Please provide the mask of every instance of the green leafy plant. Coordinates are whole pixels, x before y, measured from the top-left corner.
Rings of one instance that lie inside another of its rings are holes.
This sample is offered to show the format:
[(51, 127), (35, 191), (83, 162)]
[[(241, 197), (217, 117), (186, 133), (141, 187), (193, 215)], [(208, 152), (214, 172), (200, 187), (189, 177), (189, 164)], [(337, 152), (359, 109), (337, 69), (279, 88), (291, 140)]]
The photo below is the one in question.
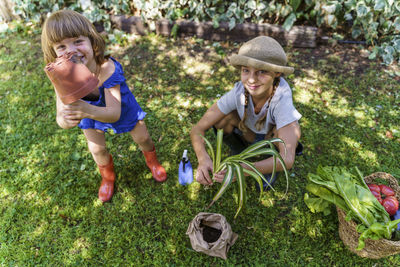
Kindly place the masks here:
[[(212, 200), (212, 201), (208, 207), (211, 207), (226, 191), (236, 176), (237, 181), (239, 198), (238, 199), (238, 207), (234, 218), (236, 218), (244, 206), (246, 198), (246, 190), (245, 175), (249, 176), (255, 179), (259, 185), (260, 189), (260, 196), (263, 191), (263, 181), (265, 181), (272, 190), (275, 190), (266, 178), (255, 167), (253, 163), (248, 160), (255, 157), (264, 156), (273, 156), (273, 169), (271, 178), (275, 176), (277, 160), (281, 163), (286, 177), (286, 195), (288, 188), (288, 174), (285, 162), (275, 147), (273, 143), (278, 142), (285, 144), (283, 140), (279, 138), (273, 138), (269, 140), (262, 140), (248, 147), (239, 154), (227, 157), (222, 161), (222, 150), (223, 130), (219, 129), (217, 133), (216, 147), (215, 152), (210, 142), (205, 137), (200, 135), (204, 140), (207, 145), (209, 152), (213, 162), (213, 169), (215, 174), (221, 171), (226, 170), (224, 178), (220, 188)], [(243, 167), (245, 166), (249, 168), (249, 169)]]
[[(72, 1), (58, 0), (45, 1), (39, 0), (15, 0), (14, 14), (24, 19), (41, 24), (49, 13), (65, 8), (75, 10), (82, 13), (93, 22), (102, 24), (108, 33), (112, 30), (110, 14), (119, 15), (117, 14), (133, 15), (135, 11), (139, 11), (141, 18), (148, 26), (151, 31), (155, 31), (157, 19), (165, 18), (172, 21), (180, 19), (187, 19), (197, 21), (212, 21), (214, 27), (218, 28), (222, 22), (227, 22), (231, 31), (239, 23), (247, 22), (280, 24), (288, 32), (296, 23), (301, 25), (305, 21), (310, 25), (329, 28), (335, 31), (341, 28), (349, 32), (354, 39), (364, 40), (370, 47), (370, 60), (380, 57), (387, 66), (400, 58), (400, 2), (395, 0), (307, 0), (303, 1), (297, 0), (274, 0), (270, 1), (242, 0), (231, 1), (211, 0), (138, 0), (129, 1), (123, 0), (111, 0), (105, 1), (91, 0)], [(177, 28), (175, 26), (172, 36), (175, 36)]]
[(357, 250), (362, 250), (365, 246), (365, 240), (368, 238), (375, 240), (382, 238), (390, 239), (400, 220), (391, 221), (389, 215), (371, 192), (364, 180), (360, 171), (355, 166), (356, 175), (352, 174), (346, 167), (339, 167), (323, 166), (319, 165), (315, 174), (309, 173), (307, 178), (308, 182), (306, 189), (312, 194), (305, 193), (304, 200), (306, 204), (312, 212), (322, 212), (327, 216), (330, 212), (330, 204), (334, 204), (346, 213), (346, 220), (354, 220), (358, 223), (357, 227), (357, 231), (361, 233), (358, 242)]

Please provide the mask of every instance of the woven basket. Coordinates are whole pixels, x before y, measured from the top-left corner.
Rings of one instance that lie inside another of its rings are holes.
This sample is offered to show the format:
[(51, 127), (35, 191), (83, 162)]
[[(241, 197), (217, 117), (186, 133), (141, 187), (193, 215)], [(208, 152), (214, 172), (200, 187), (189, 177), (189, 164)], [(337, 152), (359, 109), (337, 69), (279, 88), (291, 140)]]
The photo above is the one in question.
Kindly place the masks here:
[[(358, 244), (358, 240), (361, 234), (356, 231), (357, 224), (353, 221), (346, 221), (345, 219), (346, 215), (344, 211), (339, 208), (337, 208), (339, 223), (339, 235), (345, 245), (353, 252), (359, 256), (368, 258), (377, 259), (388, 256), (400, 253), (400, 241), (392, 241), (385, 239), (374, 240), (368, 239), (365, 240), (365, 247), (361, 250), (356, 250)], [(400, 188), (398, 183), (396, 179), (391, 175), (387, 173), (381, 172), (377, 172), (365, 177), (364, 179), (367, 184), (372, 183), (378, 178), (383, 179), (387, 181), (389, 186), (395, 191), (397, 199), (400, 199)]]

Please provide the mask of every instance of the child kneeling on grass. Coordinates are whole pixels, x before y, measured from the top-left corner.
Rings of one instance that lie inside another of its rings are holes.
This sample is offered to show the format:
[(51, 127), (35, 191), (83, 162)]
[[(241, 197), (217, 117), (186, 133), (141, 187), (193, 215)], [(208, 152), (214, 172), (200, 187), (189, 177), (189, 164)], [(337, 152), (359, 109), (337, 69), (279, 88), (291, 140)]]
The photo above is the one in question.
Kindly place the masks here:
[(166, 170), (158, 163), (154, 144), (143, 120), (146, 114), (141, 108), (126, 84), (123, 70), (121, 65), (115, 58), (104, 56), (105, 42), (96, 30), (91, 22), (82, 15), (74, 11), (68, 10), (62, 10), (54, 13), (45, 21), (42, 31), (42, 46), (45, 62), (49, 63), (68, 53), (74, 53), (89, 70), (98, 77), (99, 82), (95, 90), (85, 97), (70, 104), (64, 104), (56, 92), (57, 123), (61, 128), (68, 129), (77, 125), (82, 129), (87, 141), (89, 149), (100, 171), (102, 179), (98, 194), (99, 199), (103, 202), (110, 201), (113, 195), (115, 177), (114, 166), (112, 156), (106, 149), (105, 132), (110, 129), (117, 133), (129, 132), (134, 142), (138, 144), (143, 153), (147, 165), (156, 181), (162, 182), (167, 179)]
[[(214, 184), (209, 172), (213, 172), (213, 163), (206, 150), (204, 142), (200, 136), (212, 127), (216, 129), (224, 129), (224, 141), (231, 149), (231, 154), (238, 154), (252, 143), (273, 137), (277, 137), (283, 140), (286, 145), (287, 153), (285, 154), (284, 144), (279, 143), (278, 148), (280, 154), (283, 158), (286, 165), (289, 169), (293, 166), (296, 154), (301, 154), (302, 146), (299, 142), (301, 133), (298, 121), (302, 115), (294, 108), (291, 89), (283, 77), (293, 72), (294, 68), (286, 66), (287, 62), (286, 54), (280, 44), (272, 38), (265, 36), (259, 36), (243, 44), (237, 53), (230, 58), (230, 63), (240, 70), (240, 81), (235, 84), (233, 89), (225, 94), (209, 108), (200, 120), (191, 130), (191, 139), (198, 161), (196, 180), (200, 183), (206, 185)], [(276, 177), (270, 177), (273, 170), (273, 158), (268, 158), (254, 163), (256, 167), (272, 185)], [(222, 183), (226, 170), (213, 174), (213, 180)], [(284, 170), (278, 162), (277, 171)], [(268, 184), (263, 181), (265, 189)]]

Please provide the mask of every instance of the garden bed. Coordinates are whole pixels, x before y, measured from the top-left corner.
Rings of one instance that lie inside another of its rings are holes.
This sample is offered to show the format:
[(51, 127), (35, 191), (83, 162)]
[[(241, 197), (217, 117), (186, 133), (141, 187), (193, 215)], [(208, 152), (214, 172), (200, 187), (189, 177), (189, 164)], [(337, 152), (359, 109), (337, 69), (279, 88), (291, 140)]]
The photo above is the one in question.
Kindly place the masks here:
[[(170, 21), (166, 19), (161, 19), (156, 22), (156, 33), (163, 36), (167, 36), (174, 35), (174, 25), (177, 25), (176, 36), (182, 37), (189, 36), (195, 36), (206, 40), (221, 41), (232, 41), (243, 42), (251, 39), (257, 36), (264, 35), (272, 37), (285, 46), (288, 45), (295, 47), (314, 48), (317, 44), (317, 28), (309, 26), (293, 26), (291, 30), (287, 31), (281, 26), (264, 23), (265, 24), (244, 23), (238, 24), (230, 31), (228, 23), (220, 23), (219, 28), (214, 28), (212, 22), (196, 22), (188, 20)], [(112, 22), (120, 29), (126, 32), (143, 35), (151, 31), (140, 18), (136, 16), (128, 16), (122, 15), (111, 17)], [(102, 27), (98, 25), (98, 30), (102, 32)]]

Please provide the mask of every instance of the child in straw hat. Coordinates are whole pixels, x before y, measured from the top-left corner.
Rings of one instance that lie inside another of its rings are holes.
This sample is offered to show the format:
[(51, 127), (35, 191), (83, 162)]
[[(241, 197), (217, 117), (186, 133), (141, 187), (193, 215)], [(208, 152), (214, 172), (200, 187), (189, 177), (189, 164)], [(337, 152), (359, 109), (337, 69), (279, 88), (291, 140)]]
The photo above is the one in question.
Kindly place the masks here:
[[(211, 128), (224, 130), (224, 142), (230, 146), (232, 154), (237, 154), (249, 145), (255, 142), (271, 138), (272, 136), (280, 138), (285, 142), (287, 151), (285, 155), (285, 149), (283, 144), (279, 143), (278, 148), (288, 169), (293, 166), (296, 153), (299, 154), (302, 147), (299, 141), (301, 133), (298, 121), (302, 116), (296, 109), (293, 104), (291, 88), (282, 76), (293, 73), (294, 69), (286, 65), (287, 61), (286, 55), (280, 44), (272, 38), (265, 36), (259, 36), (242, 45), (238, 54), (233, 55), (229, 62), (240, 70), (240, 81), (235, 83), (234, 87), (209, 108), (200, 120), (191, 130), (191, 139), (198, 161), (196, 180), (200, 183), (206, 185), (214, 184), (209, 172), (213, 172), (212, 160), (206, 151), (204, 143), (200, 135), (204, 135), (205, 131)], [(269, 182), (273, 183), (276, 177), (271, 178), (273, 167), (273, 158), (268, 158), (254, 163), (255, 167), (264, 174)], [(222, 182), (225, 171), (218, 173), (214, 173), (214, 181)], [(282, 166), (278, 163), (277, 170), (282, 170)], [(264, 182), (264, 188), (268, 184)]]

